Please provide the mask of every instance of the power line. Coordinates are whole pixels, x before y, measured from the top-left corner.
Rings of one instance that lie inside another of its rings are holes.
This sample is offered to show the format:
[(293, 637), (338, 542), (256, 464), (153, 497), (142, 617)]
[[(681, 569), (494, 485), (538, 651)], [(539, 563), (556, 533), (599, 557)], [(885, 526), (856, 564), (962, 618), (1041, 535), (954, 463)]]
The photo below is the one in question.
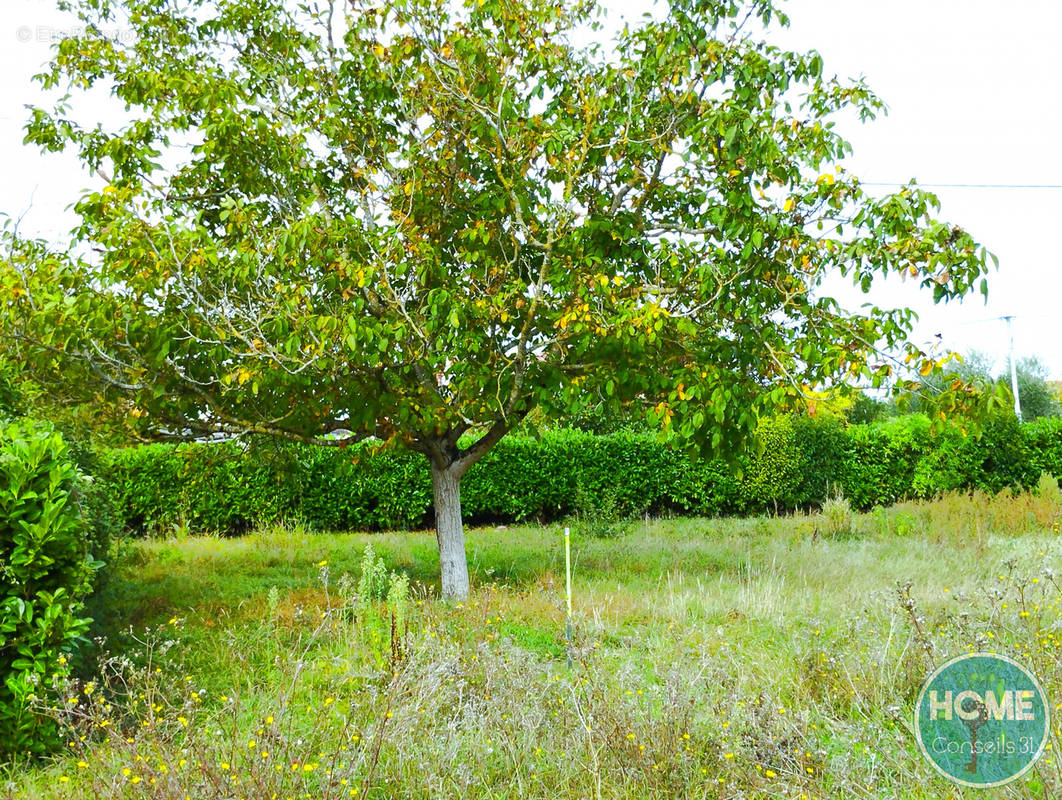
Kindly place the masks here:
[[(1062, 189), (1062, 184), (1013, 184), (991, 183), (931, 183), (915, 182), (918, 188), (956, 188), (979, 189), (1038, 190), (1055, 190)], [(880, 186), (887, 187), (896, 186), (901, 187), (909, 185), (909, 182), (898, 181), (894, 182), (866, 181), (860, 181), (860, 185), (869, 186)]]
[(1048, 318), (1053, 318), (1058, 315), (1046, 313), (1038, 314), (1021, 313), (1023, 314), (1017, 314), (1003, 315), (987, 318), (949, 323), (950, 327), (961, 327), (973, 325), (978, 325), (992, 322), (1005, 320), (1009, 317), (1026, 320), (1036, 320)]

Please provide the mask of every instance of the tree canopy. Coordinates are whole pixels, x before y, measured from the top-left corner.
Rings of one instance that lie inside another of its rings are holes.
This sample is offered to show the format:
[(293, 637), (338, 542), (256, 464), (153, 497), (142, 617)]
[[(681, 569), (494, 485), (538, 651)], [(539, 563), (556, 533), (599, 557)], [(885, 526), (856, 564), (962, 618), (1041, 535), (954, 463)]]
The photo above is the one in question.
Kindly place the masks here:
[[(396, 0), (66, 0), (84, 21), (84, 33), (63, 39), (40, 81), (62, 98), (31, 113), (26, 141), (50, 151), (70, 148), (107, 183), (78, 201), (79, 227), (70, 253), (8, 235), (0, 285), (8, 314), (4, 350), (41, 381), (74, 396), (123, 407), (137, 435), (150, 438), (255, 433), (336, 446), (336, 429), (421, 451), (433, 464), (444, 595), (468, 593), (458, 495), (462, 474), (535, 407), (550, 417), (577, 412), (589, 403), (642, 406), (650, 419), (706, 450), (736, 448), (763, 412), (836, 380), (886, 381), (895, 368), (883, 351), (928, 372), (933, 360), (906, 341), (914, 315), (904, 308), (845, 311), (821, 290), (824, 278), (838, 272), (869, 292), (877, 277), (896, 272), (943, 301), (982, 286), (988, 256), (964, 230), (936, 219), (937, 200), (913, 184), (887, 196), (871, 196), (839, 163), (850, 149), (834, 127), (842, 112), (871, 119), (883, 106), (865, 85), (828, 77), (818, 54), (779, 50), (763, 32), (787, 21), (769, 1), (680, 0), (610, 36), (592, 0)], [(121, 123), (74, 119), (68, 97), (98, 86), (109, 90), (126, 112)]]

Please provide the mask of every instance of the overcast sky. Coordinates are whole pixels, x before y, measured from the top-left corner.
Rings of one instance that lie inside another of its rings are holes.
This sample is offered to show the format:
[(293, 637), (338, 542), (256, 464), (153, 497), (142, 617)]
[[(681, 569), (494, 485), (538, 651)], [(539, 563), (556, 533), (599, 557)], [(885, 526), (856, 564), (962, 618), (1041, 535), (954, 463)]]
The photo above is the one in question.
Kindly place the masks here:
[[(940, 333), (946, 346), (959, 351), (982, 350), (1005, 364), (1007, 337), (1002, 315), (1015, 314), (1014, 331), (1017, 354), (1040, 356), (1055, 379), (1062, 379), (1062, 311), (1057, 307), (1062, 291), (1062, 259), (1055, 235), (1062, 229), (1062, 57), (1062, 3), (1057, 0), (1016, 0), (1008, 4), (978, 0), (792, 0), (784, 4), (792, 19), (790, 29), (774, 34), (774, 42), (793, 49), (816, 49), (824, 56), (825, 70), (847, 78), (862, 75), (889, 106), (889, 114), (863, 126), (853, 121), (840, 131), (855, 147), (847, 166), (866, 182), (901, 184), (913, 178), (939, 194), (944, 218), (962, 225), (1000, 258), (1000, 269), (991, 276), (988, 305), (978, 296), (960, 304), (936, 307), (909, 284), (888, 285), (874, 303), (913, 306), (922, 318), (915, 338), (927, 340)], [(42, 155), (22, 143), (26, 104), (37, 102), (38, 90), (31, 78), (48, 58), (50, 46), (71, 23), (54, 9), (54, 0), (3, 0), (4, 13), (0, 22), (0, 132), (4, 174), (0, 184), (0, 212), (23, 218), (24, 232), (64, 240), (75, 219), (66, 209), (93, 180), (69, 156)], [(645, 3), (602, 0), (606, 4), (634, 17)]]
[[(913, 302), (910, 285), (889, 294), (920, 311), (922, 335), (942, 334), (946, 345), (961, 352), (974, 348), (998, 357), (1002, 368), (1007, 346), (1006, 325), (997, 317), (1014, 314), (1015, 351), (1020, 355), (1039, 355), (1055, 378), (1062, 378), (1062, 252), (1055, 237), (1062, 229), (1062, 59), (1058, 58), (1062, 29), (1062, 4), (1056, 0), (1016, 0), (1007, 4), (974, 0), (794, 0), (786, 4), (793, 22), (778, 40), (793, 49), (815, 48), (823, 55), (826, 69), (844, 77), (862, 75), (889, 106), (889, 114), (869, 124), (844, 130), (855, 150), (849, 165), (866, 182), (904, 182), (912, 178), (931, 187), (941, 199), (943, 216), (962, 225), (999, 257), (1000, 269), (991, 276), (988, 305), (978, 297), (943, 309), (925, 301)], [(1047, 186), (1055, 188), (1001, 188)]]

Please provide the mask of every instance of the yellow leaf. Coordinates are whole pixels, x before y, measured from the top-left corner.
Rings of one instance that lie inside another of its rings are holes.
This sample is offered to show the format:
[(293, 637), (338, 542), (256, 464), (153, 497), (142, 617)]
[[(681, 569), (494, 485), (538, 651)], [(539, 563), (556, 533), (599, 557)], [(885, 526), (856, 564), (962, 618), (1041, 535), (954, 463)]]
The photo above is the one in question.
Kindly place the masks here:
[(795, 203), (794, 199), (790, 197), (786, 200), (783, 208), (785, 212), (789, 212), (793, 210)]

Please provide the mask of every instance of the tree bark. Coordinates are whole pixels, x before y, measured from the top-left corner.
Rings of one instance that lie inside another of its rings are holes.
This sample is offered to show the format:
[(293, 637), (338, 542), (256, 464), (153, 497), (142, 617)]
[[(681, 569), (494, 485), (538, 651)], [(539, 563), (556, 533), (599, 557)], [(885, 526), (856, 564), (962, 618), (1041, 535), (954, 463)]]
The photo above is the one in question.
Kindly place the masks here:
[(433, 461), (431, 467), (437, 539), (440, 561), (442, 597), (447, 600), (466, 601), (470, 595), (469, 579), (464, 541), (460, 494), (460, 481), (464, 471), (456, 465), (442, 466)]

